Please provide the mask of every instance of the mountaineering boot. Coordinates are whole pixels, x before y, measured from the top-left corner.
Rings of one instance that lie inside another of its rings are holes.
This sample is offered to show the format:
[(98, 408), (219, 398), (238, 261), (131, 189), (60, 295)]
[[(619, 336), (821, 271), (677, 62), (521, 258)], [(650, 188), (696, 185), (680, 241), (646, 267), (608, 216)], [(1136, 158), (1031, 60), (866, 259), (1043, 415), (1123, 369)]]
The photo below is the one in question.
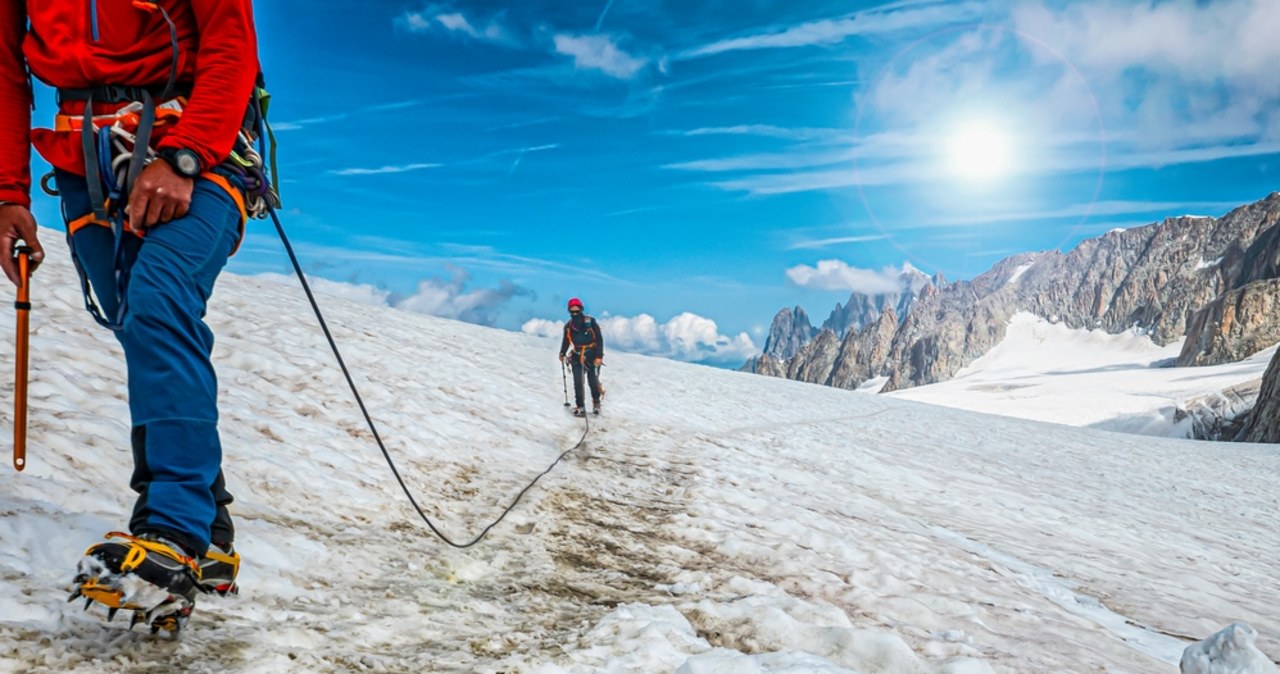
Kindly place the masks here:
[(185, 554), (178, 545), (161, 537), (147, 534), (135, 536), (112, 531), (104, 536), (106, 541), (90, 546), (78, 565), (69, 602), (84, 596), (86, 611), (95, 601), (108, 607), (107, 617), (110, 621), (120, 609), (133, 611), (130, 628), (140, 622), (147, 622), (153, 634), (162, 629), (176, 635), (185, 626), (193, 609), (198, 588), (200, 570), (195, 560)]
[(200, 570), (199, 589), (203, 592), (225, 596), (238, 593), (238, 586), (236, 580), (241, 559), (231, 543), (224, 547), (212, 543), (208, 549), (198, 562), (198, 566)]
[(580, 417), (585, 416), (585, 409), (582, 407), (575, 406), (572, 411), (572, 414), (576, 417)]
[(593, 415), (599, 415), (601, 411), (601, 400), (593, 401)]

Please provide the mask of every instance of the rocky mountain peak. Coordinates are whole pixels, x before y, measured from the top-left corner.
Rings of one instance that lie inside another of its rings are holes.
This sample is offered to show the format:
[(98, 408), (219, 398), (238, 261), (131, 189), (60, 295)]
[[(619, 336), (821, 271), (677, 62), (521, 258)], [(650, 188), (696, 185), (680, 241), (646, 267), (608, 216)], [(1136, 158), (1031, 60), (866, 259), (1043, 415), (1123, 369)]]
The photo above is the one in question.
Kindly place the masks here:
[(764, 348), (764, 354), (776, 360), (786, 360), (791, 358), (806, 344), (813, 338), (817, 331), (812, 325), (805, 310), (797, 305), (794, 309), (784, 308), (774, 316)]

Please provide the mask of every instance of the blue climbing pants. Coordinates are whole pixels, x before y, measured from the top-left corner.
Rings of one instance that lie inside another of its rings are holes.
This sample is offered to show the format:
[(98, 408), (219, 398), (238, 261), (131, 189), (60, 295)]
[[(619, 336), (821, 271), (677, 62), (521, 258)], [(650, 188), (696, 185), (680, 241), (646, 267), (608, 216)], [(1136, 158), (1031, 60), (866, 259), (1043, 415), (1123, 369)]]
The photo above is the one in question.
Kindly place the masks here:
[[(241, 214), (236, 203), (221, 186), (202, 178), (196, 180), (189, 212), (184, 217), (153, 227), (142, 237), (127, 233), (118, 236), (108, 227), (89, 223), (68, 233), (68, 243), (83, 280), (87, 280), (100, 315), (106, 319), (123, 348), (126, 359), (134, 464), (131, 486), (138, 494), (130, 526), (134, 534), (153, 533), (172, 539), (193, 555), (203, 554), (211, 541), (224, 545), (231, 543), (234, 533), (226, 505), (232, 501), (221, 472), (222, 450), (218, 433), (217, 384), (211, 357), (215, 337), (203, 319), (216, 280), (241, 236)], [(92, 213), (84, 177), (58, 171), (57, 182), (67, 227)]]

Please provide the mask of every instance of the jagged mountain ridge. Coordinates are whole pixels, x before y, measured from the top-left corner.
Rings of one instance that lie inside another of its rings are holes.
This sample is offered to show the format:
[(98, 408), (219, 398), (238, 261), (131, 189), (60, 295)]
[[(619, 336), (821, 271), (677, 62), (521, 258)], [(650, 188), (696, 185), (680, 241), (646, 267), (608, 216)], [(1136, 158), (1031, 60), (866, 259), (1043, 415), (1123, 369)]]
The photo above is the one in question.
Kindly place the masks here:
[(748, 360), (740, 370), (774, 376), (796, 378), (788, 374), (786, 362), (791, 362), (795, 367), (813, 371), (815, 367), (792, 359), (800, 350), (824, 332), (831, 332), (838, 338), (861, 332), (870, 325), (880, 326), (886, 313), (891, 317), (891, 323), (896, 325), (898, 317), (904, 316), (922, 288), (932, 283), (937, 284), (946, 282), (940, 273), (931, 277), (907, 264), (898, 277), (901, 288), (898, 292), (871, 294), (854, 291), (843, 305), (839, 301), (820, 327), (814, 328), (804, 307), (783, 308), (774, 316), (761, 356)]
[(901, 288), (898, 292), (871, 294), (854, 291), (844, 305), (838, 303), (820, 328), (834, 332), (837, 337), (843, 338), (849, 330), (861, 331), (868, 325), (874, 322), (887, 310), (893, 310), (896, 316), (904, 316), (922, 288), (936, 281), (908, 264), (897, 278)]
[(941, 381), (982, 355), (1003, 338), (1008, 318), (1021, 309), (1074, 328), (1100, 329), (1113, 333), (1138, 328), (1160, 345), (1187, 336), (1178, 365), (1226, 363), (1280, 341), (1280, 317), (1270, 309), (1280, 303), (1280, 282), (1275, 281), (1280, 265), (1280, 192), (1262, 200), (1233, 210), (1220, 218), (1184, 215), (1128, 230), (1117, 230), (1083, 241), (1069, 252), (1050, 251), (1013, 255), (971, 280), (950, 283), (938, 278), (921, 287), (903, 314), (895, 312), (893, 321), (883, 320), (888, 311), (841, 335), (833, 328), (841, 319), (833, 314), (822, 330), (794, 323), (792, 336), (811, 332), (789, 358), (770, 352), (747, 363), (743, 370), (845, 388), (855, 388), (873, 377), (887, 377), (884, 392)]

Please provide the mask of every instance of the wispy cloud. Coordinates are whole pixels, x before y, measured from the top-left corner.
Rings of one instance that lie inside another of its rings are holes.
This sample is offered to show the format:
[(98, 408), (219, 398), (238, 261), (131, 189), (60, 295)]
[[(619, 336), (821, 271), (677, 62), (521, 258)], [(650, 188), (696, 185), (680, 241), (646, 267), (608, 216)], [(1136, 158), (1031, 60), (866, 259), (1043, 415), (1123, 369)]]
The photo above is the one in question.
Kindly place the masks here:
[(921, 7), (904, 7), (887, 11), (877, 10), (857, 13), (838, 18), (824, 19), (775, 29), (767, 32), (722, 40), (693, 49), (682, 54), (680, 58), (697, 58), (732, 51), (799, 47), (836, 44), (852, 36), (889, 33), (911, 29), (934, 28), (971, 21), (981, 16), (984, 9), (980, 3), (964, 2)]
[(737, 135), (756, 136), (795, 140), (828, 140), (847, 139), (851, 133), (847, 129), (825, 128), (788, 128), (770, 125), (757, 124), (720, 127), (705, 127), (692, 129), (681, 132), (686, 136), (727, 135)]
[(356, 167), (330, 170), (329, 173), (336, 175), (346, 176), (361, 175), (376, 175), (400, 173), (440, 167), (443, 164), (435, 163), (412, 163), (403, 165), (389, 165), (376, 168), (362, 168)]
[(449, 258), (464, 262), (470, 267), (485, 266), (490, 269), (509, 271), (512, 276), (526, 274), (531, 271), (539, 271), (568, 278), (587, 279), (622, 285), (634, 285), (633, 282), (596, 270), (590, 265), (558, 258), (554, 260), (504, 253), (491, 246), (446, 243), (440, 247), (449, 254)]
[(554, 123), (564, 118), (560, 116), (544, 116), (532, 119), (522, 119), (518, 121), (486, 127), (485, 131), (509, 130), (519, 128)]
[(486, 158), (491, 157), (514, 154), (521, 155), (533, 152), (539, 152), (557, 149), (561, 146), (556, 143), (550, 143), (540, 145), (516, 148), (501, 150), (485, 155)]
[[(987, 24), (939, 33), (908, 51), (896, 53), (873, 84), (858, 95), (859, 114), (868, 127), (914, 133), (939, 133), (946, 122), (967, 116), (988, 120), (997, 117), (1023, 136), (1018, 145), (1033, 144), (1041, 149), (1023, 147), (1021, 173), (1045, 173), (1152, 168), (1271, 154), (1280, 140), (1280, 78), (1275, 78), (1273, 64), (1280, 60), (1280, 7), (1272, 0), (1226, 0), (1209, 4), (1185, 0), (1136, 4), (1119, 0), (1061, 3), (1036, 0), (1014, 4), (1007, 24)], [(829, 187), (835, 175), (815, 174), (780, 189), (776, 182), (765, 191), (794, 191), (805, 183)]]
[(630, 54), (623, 50), (612, 36), (598, 34), (583, 35), (556, 34), (553, 39), (555, 52), (572, 57), (576, 68), (583, 70), (597, 70), (617, 79), (630, 79), (642, 70), (648, 63), (648, 59)]
[(929, 174), (923, 173), (924, 164), (897, 163), (881, 165), (857, 170), (850, 165), (830, 170), (757, 174), (734, 179), (710, 182), (710, 185), (726, 191), (743, 192), (757, 196), (783, 194), (861, 186), (904, 185), (921, 183), (926, 175), (936, 179), (937, 170)]
[(1265, 98), (1280, 94), (1280, 82), (1274, 76), (1274, 64), (1280, 60), (1280, 9), (1273, 0), (1227, 0), (1211, 3), (1185, 1), (1137, 4), (1115, 0), (1102, 0), (1052, 8), (1040, 1), (1016, 5), (1011, 16), (1019, 29), (1052, 45), (1082, 67), (1102, 75), (1124, 76), (1126, 68), (1145, 68), (1149, 75), (1175, 77), (1182, 82), (1200, 85), (1225, 84), (1253, 89)]
[(600, 29), (607, 14), (614, 4), (614, 0), (607, 0), (606, 4), (598, 17), (593, 29), (597, 33)]
[(350, 112), (341, 112), (330, 115), (319, 116), (295, 120), (271, 122), (271, 126), (274, 131), (289, 131), (302, 129), (308, 126), (344, 121), (354, 113)]
[(299, 130), (309, 126), (341, 122), (355, 116), (373, 112), (384, 112), (409, 108), (421, 105), (426, 102), (423, 100), (410, 100), (406, 101), (397, 101), (366, 106), (347, 111), (301, 119), (284, 121), (271, 121), (272, 131), (288, 131)]
[(852, 162), (854, 154), (850, 148), (841, 149), (803, 150), (775, 153), (745, 155), (713, 159), (701, 159), (663, 165), (662, 168), (687, 171), (710, 172), (777, 171), (807, 168)]
[[(789, 163), (796, 168), (840, 163), (823, 161), (824, 157), (810, 153), (796, 153), (792, 155), (752, 156), (719, 160), (699, 160), (666, 167), (688, 170), (747, 172), (743, 176), (707, 183), (722, 190), (760, 196), (857, 187), (934, 184), (952, 180), (947, 168), (937, 157), (927, 157), (902, 160), (850, 161), (835, 168), (805, 171), (759, 172), (781, 169)], [(1274, 141), (1232, 145), (1222, 145), (1161, 151), (1109, 150), (1104, 161), (1096, 148), (1083, 148), (1051, 154), (1028, 153), (1025, 161), (1017, 167), (1020, 175), (1079, 174), (1113, 173), (1128, 170), (1213, 162), (1219, 160), (1280, 154), (1280, 140)]]
[(887, 235), (883, 234), (878, 234), (874, 235), (869, 235), (838, 237), (810, 240), (798, 241), (788, 246), (788, 250), (819, 249), (840, 245), (856, 243), (863, 243), (887, 239)]
[[(848, 173), (854, 166), (855, 159), (865, 166), (871, 160), (917, 160), (935, 151), (941, 141), (928, 134), (912, 134), (900, 131), (872, 134), (856, 139), (851, 131), (834, 129), (808, 129), (796, 131), (791, 137), (801, 142), (813, 138), (816, 142), (804, 142), (776, 152), (758, 153), (706, 159), (698, 159), (667, 164), (663, 168), (687, 171), (714, 172), (792, 171), (796, 169), (829, 166), (841, 164), (849, 168), (840, 170)], [(771, 132), (774, 137), (785, 138), (786, 128)], [(875, 161), (874, 166), (883, 167), (883, 163)], [(767, 131), (776, 127), (762, 127)], [(756, 127), (742, 127), (749, 130)]]
[(407, 32), (418, 33), (426, 33), (436, 30), (443, 30), (449, 33), (459, 34), (478, 41), (509, 46), (517, 46), (519, 42), (514, 35), (502, 22), (498, 16), (483, 18), (471, 17), (446, 5), (433, 4), (420, 11), (407, 11), (394, 20), (396, 27)]
[(1080, 203), (1061, 208), (1035, 211), (1013, 211), (981, 213), (930, 218), (923, 221), (923, 225), (938, 225), (942, 226), (979, 224), (999, 222), (1039, 222), (1086, 217), (1110, 217), (1120, 215), (1155, 214), (1159, 217), (1179, 215), (1191, 212), (1219, 215), (1239, 206), (1239, 202), (1211, 201), (1167, 202), (1109, 200), (1092, 203)]
[(865, 269), (851, 266), (840, 260), (831, 259), (819, 261), (816, 266), (798, 265), (785, 270), (787, 278), (797, 286), (821, 290), (851, 291), (871, 295), (900, 292), (906, 287), (908, 282), (903, 275), (915, 268), (906, 263), (902, 268), (887, 267), (879, 270)]
[(546, 274), (558, 279), (587, 280), (618, 286), (639, 287), (637, 282), (602, 272), (582, 261), (563, 257), (549, 259), (506, 253), (492, 246), (467, 244), (446, 243), (424, 246), (420, 241), (385, 237), (360, 236), (358, 240), (362, 246), (354, 247), (349, 245), (333, 246), (297, 242), (294, 249), (303, 257), (316, 260), (333, 259), (351, 267), (376, 268), (382, 271), (402, 271), (429, 272), (451, 264), (478, 272), (482, 271), (512, 278), (524, 278), (537, 274)]

